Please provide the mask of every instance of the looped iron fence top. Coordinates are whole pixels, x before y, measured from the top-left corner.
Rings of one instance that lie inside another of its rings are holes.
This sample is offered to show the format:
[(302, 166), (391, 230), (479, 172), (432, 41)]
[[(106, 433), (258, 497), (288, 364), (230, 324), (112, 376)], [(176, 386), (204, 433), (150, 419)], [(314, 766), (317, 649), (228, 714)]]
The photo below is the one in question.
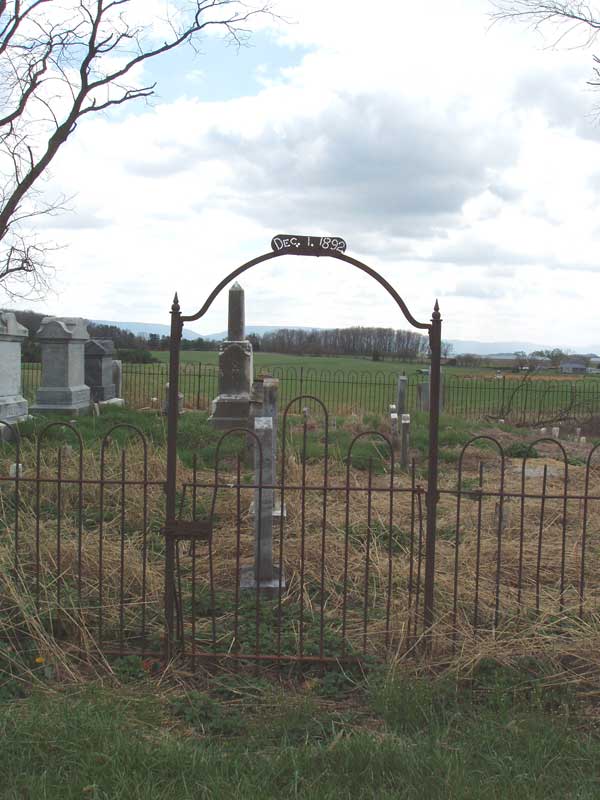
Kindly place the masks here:
[[(410, 312), (405, 302), (386, 279), (381, 276), (377, 271), (358, 260), (338, 251), (320, 251), (314, 255), (318, 257), (327, 256), (351, 264), (375, 279), (388, 293), (394, 300), (401, 310), (408, 322), (416, 328), (431, 331), (431, 323), (423, 323), (416, 320)], [(221, 281), (210, 294), (205, 302), (198, 312), (192, 315), (182, 315), (180, 319), (182, 323), (195, 321), (204, 316), (220, 292), (233, 280), (252, 267), (269, 260), (285, 255), (290, 255), (289, 251), (275, 251), (266, 253), (247, 262), (234, 270)], [(439, 312), (436, 300), (434, 315), (439, 320)], [(177, 294), (174, 305), (178, 306)], [(310, 253), (302, 253), (302, 255), (313, 255)]]

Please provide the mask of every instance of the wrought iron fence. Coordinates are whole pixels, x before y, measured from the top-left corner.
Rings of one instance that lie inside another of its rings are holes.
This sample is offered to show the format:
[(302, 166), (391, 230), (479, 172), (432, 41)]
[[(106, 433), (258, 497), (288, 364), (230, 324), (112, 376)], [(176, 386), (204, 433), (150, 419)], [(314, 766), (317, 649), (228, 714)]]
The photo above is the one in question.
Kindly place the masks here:
[[(471, 419), (501, 419), (514, 424), (544, 425), (555, 420), (583, 421), (600, 412), (600, 381), (594, 377), (579, 380), (551, 378), (508, 376), (494, 377), (453, 375), (448, 369), (443, 376), (441, 404), (443, 413)], [(330, 370), (282, 365), (269, 368), (269, 373), (280, 380), (279, 394), (284, 404), (297, 395), (312, 394), (321, 397), (333, 414), (385, 414), (398, 397), (398, 373), (383, 370), (365, 371)], [(168, 380), (168, 365), (164, 363), (145, 364), (123, 364), (123, 395), (128, 405), (134, 408), (162, 407)], [(218, 366), (198, 363), (187, 363), (180, 366), (180, 386), (186, 408), (207, 411), (218, 392)], [(410, 413), (426, 408), (428, 375), (412, 373), (406, 379), (406, 403), (404, 411)], [(41, 379), (41, 364), (22, 364), (23, 392), (31, 402)]]
[[(164, 554), (164, 453), (153, 448), (141, 432), (129, 425), (117, 425), (97, 443), (84, 446), (75, 425), (52, 423), (33, 441), (4, 445), (0, 453), (0, 547), (3, 551), (0, 627), (20, 637), (36, 621), (48, 634), (90, 651), (160, 657), (164, 640), (164, 586), (171, 581), (176, 600), (178, 652), (195, 666), (204, 660), (333, 662), (410, 652), (423, 636), (423, 583), (426, 558), (424, 539), (427, 488), (420, 465), (413, 462), (408, 472), (400, 471), (388, 436), (375, 430), (353, 435), (330, 428), (328, 415), (288, 416), (280, 427), (279, 473), (271, 485), (259, 482), (248, 459), (245, 433), (225, 433), (218, 445), (219, 458), (211, 467), (197, 459), (181, 472), (177, 558), (172, 576), (166, 574)], [(524, 459), (509, 459), (496, 439), (482, 435), (463, 447), (456, 467), (442, 475), (436, 536), (434, 640), (439, 648), (454, 648), (463, 637), (482, 636), (543, 621), (561, 630), (599, 610), (600, 578), (597, 567), (600, 541), (600, 463), (595, 446), (580, 461), (569, 458), (562, 443), (547, 438), (532, 443)], [(254, 549), (253, 503), (259, 490), (275, 490), (281, 509), (273, 524), (274, 549), (283, 577), (271, 592), (240, 588), (241, 568), (252, 564)]]

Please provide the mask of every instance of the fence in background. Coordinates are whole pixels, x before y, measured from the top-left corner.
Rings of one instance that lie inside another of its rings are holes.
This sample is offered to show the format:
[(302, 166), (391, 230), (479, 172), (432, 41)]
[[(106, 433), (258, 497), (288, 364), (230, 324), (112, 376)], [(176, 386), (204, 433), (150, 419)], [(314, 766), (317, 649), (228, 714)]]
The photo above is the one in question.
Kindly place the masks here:
[[(442, 377), (442, 409), (444, 413), (471, 419), (503, 419), (514, 424), (542, 424), (559, 418), (581, 422), (600, 411), (600, 381), (594, 378), (578, 380), (562, 379), (521, 378), (517, 376), (488, 377), (452, 375), (448, 367)], [(284, 404), (297, 395), (310, 394), (321, 397), (333, 414), (383, 414), (388, 412), (390, 404), (397, 402), (397, 373), (382, 371), (366, 371), (318, 370), (314, 368), (287, 366), (274, 366), (269, 373), (280, 380), (280, 400)], [(134, 408), (161, 407), (165, 396), (165, 385), (168, 381), (168, 365), (163, 363), (145, 365), (123, 364), (123, 394), (128, 405)], [(218, 366), (198, 364), (183, 364), (180, 369), (180, 387), (187, 408), (207, 411), (218, 392)], [(427, 385), (428, 375), (412, 374), (407, 377), (405, 411), (409, 413), (423, 409), (423, 388)], [(31, 401), (40, 382), (41, 368), (39, 364), (23, 363), (22, 370), (24, 395)]]

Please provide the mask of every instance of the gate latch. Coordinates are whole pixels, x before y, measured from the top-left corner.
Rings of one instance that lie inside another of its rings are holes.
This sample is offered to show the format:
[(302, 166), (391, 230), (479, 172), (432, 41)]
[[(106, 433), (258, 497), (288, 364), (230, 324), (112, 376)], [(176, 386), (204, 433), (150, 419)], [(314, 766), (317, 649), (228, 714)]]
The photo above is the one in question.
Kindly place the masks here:
[(181, 540), (193, 540), (210, 541), (212, 533), (212, 524), (211, 520), (173, 520), (165, 525), (161, 530), (165, 537)]

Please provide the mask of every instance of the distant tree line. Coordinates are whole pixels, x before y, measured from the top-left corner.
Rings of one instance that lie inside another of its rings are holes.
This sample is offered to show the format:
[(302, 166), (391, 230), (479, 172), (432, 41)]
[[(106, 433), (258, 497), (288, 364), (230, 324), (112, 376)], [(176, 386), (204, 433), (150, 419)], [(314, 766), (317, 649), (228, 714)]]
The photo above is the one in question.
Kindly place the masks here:
[[(253, 350), (293, 355), (351, 356), (366, 357), (379, 360), (386, 358), (407, 361), (414, 361), (428, 357), (428, 338), (416, 332), (374, 327), (351, 327), (319, 330), (304, 330), (284, 328), (261, 335), (251, 334), (247, 338), (252, 342)], [(152, 356), (152, 351), (169, 350), (170, 337), (152, 333), (148, 336), (137, 335), (116, 325), (98, 324), (88, 321), (87, 326), (90, 338), (111, 339), (114, 343), (118, 357), (127, 362), (144, 363), (158, 360)], [(36, 335), (45, 314), (27, 310), (15, 312), (18, 321), (28, 329), (29, 337), (23, 344), (23, 361), (40, 361), (40, 349)], [(209, 351), (217, 349), (218, 342), (199, 337), (195, 339), (182, 339), (181, 350)], [(448, 356), (451, 346), (443, 342), (442, 354)]]
[(260, 350), (285, 354), (334, 356), (343, 355), (370, 357), (376, 360), (388, 358), (411, 361), (428, 356), (428, 341), (426, 337), (411, 331), (395, 330), (391, 328), (363, 327), (343, 328), (312, 330), (304, 330), (285, 328), (253, 337), (258, 341)]

